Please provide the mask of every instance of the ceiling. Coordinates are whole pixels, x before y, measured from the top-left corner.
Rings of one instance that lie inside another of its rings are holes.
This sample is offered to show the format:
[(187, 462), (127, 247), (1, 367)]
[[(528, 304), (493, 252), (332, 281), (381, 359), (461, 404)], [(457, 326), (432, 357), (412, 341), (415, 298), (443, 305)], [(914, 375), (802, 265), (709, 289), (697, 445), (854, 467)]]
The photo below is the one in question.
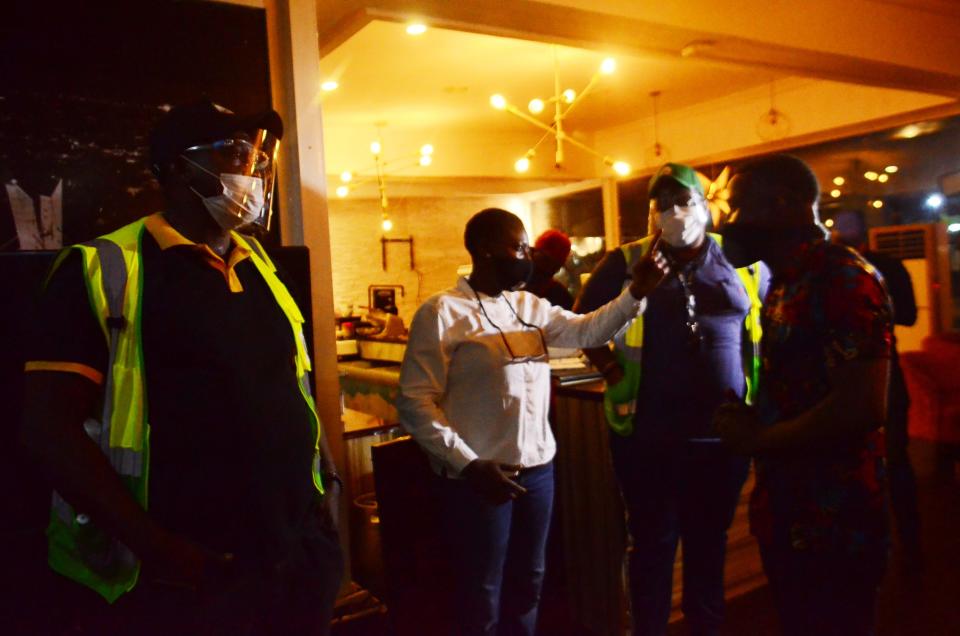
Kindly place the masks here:
[[(960, 12), (950, 0), (808, 0), (799, 14), (793, 4), (771, 4), (766, 0), (692, 0), (658, 7), (629, 0), (471, 0), (317, 0), (321, 79), (337, 81), (338, 89), (321, 93), (327, 168), (334, 175), (345, 169), (367, 172), (373, 164), (366, 146), (379, 135), (393, 151), (410, 155), (409, 167), (395, 173), (425, 179), (457, 175), (479, 177), (493, 173), (476, 170), (477, 160), (507, 167), (542, 136), (531, 124), (490, 106), (490, 95), (501, 94), (525, 113), (530, 99), (551, 97), (555, 56), (563, 88), (583, 89), (606, 56), (617, 59), (615, 74), (600, 77), (593, 90), (564, 121), (566, 132), (590, 144), (593, 133), (610, 130), (642, 120), (648, 128), (639, 139), (652, 143), (653, 91), (660, 91), (657, 103), (662, 125), (665, 115), (686, 119), (692, 106), (708, 112), (727, 96), (735, 102), (750, 94), (750, 129), (769, 93), (789, 92), (791, 83), (822, 80), (957, 98), (960, 94), (960, 49), (950, 44), (954, 24), (960, 28)], [(416, 168), (416, 149), (425, 141), (437, 145), (437, 161), (428, 169)], [(573, 166), (577, 153), (573, 151), (567, 177), (595, 173), (595, 166)], [(431, 26), (420, 36), (406, 33), (407, 23), (421, 20)], [(563, 172), (541, 173), (540, 177), (563, 180)], [(723, 137), (725, 125), (703, 132)], [(537, 119), (550, 124), (550, 106)], [(842, 96), (834, 107), (843, 110)]]
[[(562, 89), (582, 90), (607, 56), (604, 52), (480, 34), (433, 28), (418, 36), (407, 35), (405, 24), (373, 20), (321, 60), (322, 77), (338, 81), (339, 89), (324, 96), (323, 106), (325, 126), (368, 125), (373, 130), (376, 121), (395, 126), (496, 130), (534, 130), (528, 123), (491, 107), (489, 97), (498, 92), (523, 110), (533, 97), (547, 98), (553, 94), (554, 53), (558, 61)], [(572, 111), (568, 123), (574, 131), (592, 132), (652, 115), (651, 91), (661, 91), (657, 107), (662, 111), (720, 97), (783, 77), (775, 72), (759, 72), (706, 61), (641, 54), (615, 55), (617, 70), (611, 75), (602, 75), (589, 96)], [(549, 124), (549, 108), (538, 119)]]

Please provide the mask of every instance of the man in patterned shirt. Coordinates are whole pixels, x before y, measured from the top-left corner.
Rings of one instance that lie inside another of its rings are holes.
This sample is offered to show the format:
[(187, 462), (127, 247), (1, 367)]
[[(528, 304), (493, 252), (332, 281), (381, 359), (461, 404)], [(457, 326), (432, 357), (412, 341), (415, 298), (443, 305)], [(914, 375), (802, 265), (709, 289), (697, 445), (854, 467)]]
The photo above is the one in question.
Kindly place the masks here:
[(888, 540), (885, 505), (882, 426), (885, 417), (891, 346), (891, 304), (881, 276), (853, 250), (828, 242), (817, 213), (819, 190), (815, 175), (804, 162), (787, 154), (765, 157), (743, 167), (731, 184), (732, 217), (724, 229), (724, 251), (733, 266), (764, 260), (774, 275), (763, 308), (762, 374), (756, 409), (733, 401), (719, 408), (715, 422), (724, 441), (736, 451), (756, 457), (757, 479), (750, 510), (751, 527), (760, 544), (764, 568), (774, 593), (785, 634), (873, 635), (877, 589), (885, 569)]

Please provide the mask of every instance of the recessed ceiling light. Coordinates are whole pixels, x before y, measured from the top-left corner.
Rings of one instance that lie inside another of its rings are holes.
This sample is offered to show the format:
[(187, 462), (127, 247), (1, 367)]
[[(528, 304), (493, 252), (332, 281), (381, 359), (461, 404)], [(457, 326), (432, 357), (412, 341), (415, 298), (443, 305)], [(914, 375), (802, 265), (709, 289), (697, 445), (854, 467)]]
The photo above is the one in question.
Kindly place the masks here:
[(418, 36), (424, 34), (427, 30), (427, 26), (422, 23), (412, 23), (407, 25), (406, 32), (410, 35), (414, 36)]
[(840, 176), (838, 176), (833, 179), (833, 183), (838, 186), (842, 186), (845, 182), (845, 181), (844, 177)]

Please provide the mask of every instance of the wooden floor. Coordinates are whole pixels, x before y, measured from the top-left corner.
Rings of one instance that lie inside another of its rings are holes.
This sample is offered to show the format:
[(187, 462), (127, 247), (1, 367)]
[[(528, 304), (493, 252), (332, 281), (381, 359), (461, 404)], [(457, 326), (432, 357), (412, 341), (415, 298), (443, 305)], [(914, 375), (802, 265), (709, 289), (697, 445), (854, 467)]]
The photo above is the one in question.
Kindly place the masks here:
[[(954, 636), (960, 634), (960, 503), (960, 473), (952, 480), (938, 480), (933, 473), (933, 452), (930, 445), (915, 441), (911, 445), (911, 454), (918, 477), (919, 500), (923, 525), (923, 545), (927, 566), (921, 576), (907, 574), (900, 566), (899, 551), (895, 545), (889, 569), (881, 590), (879, 618), (879, 636)], [(763, 580), (750, 575), (742, 593), (728, 599), (727, 618), (723, 631), (724, 636), (773, 636), (779, 633), (776, 615), (769, 591)], [(542, 605), (540, 635), (545, 636), (589, 636), (589, 632), (571, 622), (562, 594), (551, 594), (548, 589)], [(755, 546), (741, 523), (731, 530), (727, 571), (728, 583), (735, 582), (741, 569), (752, 573), (756, 557)], [(376, 615), (335, 626), (333, 636), (390, 636), (387, 616)], [(682, 618), (677, 612), (669, 630), (670, 636), (679, 636), (688, 632)], [(679, 598), (679, 587), (675, 586), (675, 603)], [(749, 494), (749, 484), (743, 491)]]
[[(915, 440), (910, 445), (910, 454), (917, 477), (925, 568), (921, 574), (909, 573), (903, 566), (900, 550), (895, 538), (889, 569), (880, 589), (878, 636), (955, 636), (960, 634), (960, 472), (952, 479), (943, 480), (935, 475), (933, 449), (930, 444)], [(727, 602), (727, 619), (722, 633), (727, 636), (774, 636), (780, 632), (769, 589), (765, 585)], [(688, 632), (681, 618), (671, 624), (670, 635), (677, 636)]]

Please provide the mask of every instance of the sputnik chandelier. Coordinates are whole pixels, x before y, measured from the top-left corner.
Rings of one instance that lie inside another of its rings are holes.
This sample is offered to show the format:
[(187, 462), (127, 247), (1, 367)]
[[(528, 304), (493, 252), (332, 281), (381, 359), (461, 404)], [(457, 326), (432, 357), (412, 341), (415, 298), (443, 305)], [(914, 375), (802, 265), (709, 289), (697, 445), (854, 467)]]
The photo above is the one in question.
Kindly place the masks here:
[[(529, 170), (531, 159), (535, 156), (538, 149), (547, 139), (554, 139), (554, 164), (557, 169), (562, 167), (565, 157), (565, 145), (568, 144), (596, 157), (609, 166), (619, 175), (624, 176), (631, 172), (631, 167), (628, 163), (614, 159), (598, 151), (568, 134), (565, 128), (566, 119), (577, 105), (593, 91), (602, 76), (610, 75), (616, 71), (616, 61), (612, 58), (605, 58), (583, 90), (578, 93), (571, 88), (561, 89), (561, 85), (557, 47), (552, 45), (553, 55), (554, 95), (547, 99), (534, 98), (529, 101), (527, 107), (529, 114), (512, 104), (501, 94), (491, 95), (490, 103), (495, 109), (506, 111), (533, 125), (544, 132), (540, 138), (514, 165), (516, 172), (524, 173)], [(553, 116), (548, 124), (536, 117), (547, 110), (548, 104), (553, 106)]]
[(365, 176), (359, 176), (350, 171), (343, 171), (340, 176), (340, 184), (335, 191), (338, 197), (345, 198), (357, 187), (376, 181), (381, 211), (381, 226), (384, 233), (393, 230), (393, 223), (389, 216), (387, 192), (387, 169), (400, 170), (416, 166), (426, 167), (432, 164), (434, 148), (430, 143), (422, 145), (417, 156), (409, 156), (387, 162), (383, 157), (383, 144), (378, 133), (378, 138), (370, 144), (370, 151), (374, 159), (373, 173)]

